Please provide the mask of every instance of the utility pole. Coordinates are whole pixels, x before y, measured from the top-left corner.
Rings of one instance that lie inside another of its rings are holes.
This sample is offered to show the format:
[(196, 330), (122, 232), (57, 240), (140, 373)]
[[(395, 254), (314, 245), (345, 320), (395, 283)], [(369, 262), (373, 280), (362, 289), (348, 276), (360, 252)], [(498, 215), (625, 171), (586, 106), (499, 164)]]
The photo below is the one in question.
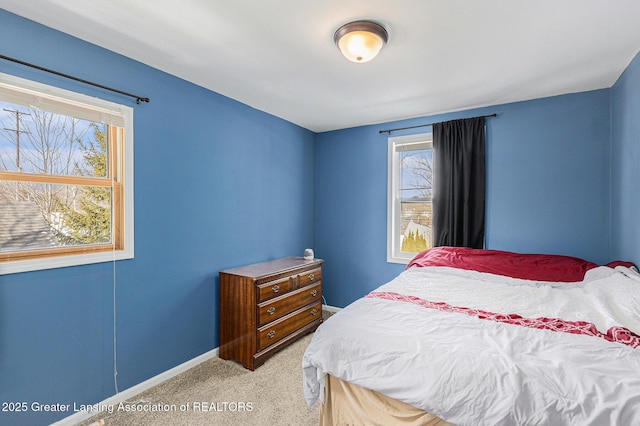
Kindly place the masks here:
[(15, 132), (16, 136), (16, 171), (21, 172), (22, 170), (20, 163), (20, 133), (31, 133), (24, 130), (20, 130), (20, 115), (26, 115), (30, 116), (31, 114), (23, 112), (16, 110), (12, 110), (4, 108), (3, 110), (11, 113), (15, 114), (16, 122), (16, 128), (14, 129), (5, 128), (3, 129)]
[[(15, 114), (16, 124), (16, 129), (3, 128), (6, 130), (15, 132), (16, 136), (16, 171), (21, 173), (22, 169), (20, 163), (20, 133), (31, 133), (24, 130), (20, 130), (20, 115), (31, 115), (31, 114), (15, 110), (3, 108), (3, 110), (11, 113)], [(20, 201), (20, 182), (16, 182), (16, 192), (15, 197), (16, 201)]]

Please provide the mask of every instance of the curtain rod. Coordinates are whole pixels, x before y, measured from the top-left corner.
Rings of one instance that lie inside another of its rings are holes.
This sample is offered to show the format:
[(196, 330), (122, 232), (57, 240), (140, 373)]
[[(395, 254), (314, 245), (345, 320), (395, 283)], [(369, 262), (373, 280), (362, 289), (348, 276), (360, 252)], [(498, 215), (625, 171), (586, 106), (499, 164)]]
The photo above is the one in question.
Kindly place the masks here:
[(149, 103), (150, 99), (147, 97), (143, 97), (122, 91), (115, 89), (99, 84), (75, 77), (56, 71), (36, 65), (6, 56), (0, 54), (0, 59), (2, 59), (33, 68), (59, 76), (96, 87), (130, 97), (135, 98), (138, 105), (140, 102), (144, 102)]
[[(430, 123), (421, 125), (411, 126), (407, 127), (390, 129), (384, 130), (380, 130), (379, 133), (386, 133), (390, 134), (391, 132), (410, 129), (423, 127), (432, 126), (432, 125), (441, 123), (443, 122), (433, 122), (435, 123)], [(483, 118), (496, 117), (497, 115), (495, 112), (494, 114), (472, 117), (470, 118)]]

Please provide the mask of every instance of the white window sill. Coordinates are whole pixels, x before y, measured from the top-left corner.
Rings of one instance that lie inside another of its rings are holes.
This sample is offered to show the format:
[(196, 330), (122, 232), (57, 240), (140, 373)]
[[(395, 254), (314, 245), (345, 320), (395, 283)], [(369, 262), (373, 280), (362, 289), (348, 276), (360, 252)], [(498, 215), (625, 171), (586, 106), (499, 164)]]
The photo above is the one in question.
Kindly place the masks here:
[(58, 268), (116, 261), (118, 260), (131, 259), (134, 257), (133, 249), (129, 250), (122, 250), (118, 251), (75, 255), (33, 259), (29, 260), (13, 261), (0, 263), (0, 275), (4, 275), (25, 272)]

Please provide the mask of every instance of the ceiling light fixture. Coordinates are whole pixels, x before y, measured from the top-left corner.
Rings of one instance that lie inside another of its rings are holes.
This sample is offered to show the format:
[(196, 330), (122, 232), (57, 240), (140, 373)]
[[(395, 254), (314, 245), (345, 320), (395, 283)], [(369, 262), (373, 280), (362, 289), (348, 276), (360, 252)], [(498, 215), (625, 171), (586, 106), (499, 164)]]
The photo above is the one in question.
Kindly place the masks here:
[(354, 21), (344, 25), (337, 30), (334, 35), (334, 41), (344, 56), (351, 61), (360, 63), (369, 61), (375, 57), (386, 43), (388, 39), (388, 34), (384, 27), (374, 22), (368, 21)]

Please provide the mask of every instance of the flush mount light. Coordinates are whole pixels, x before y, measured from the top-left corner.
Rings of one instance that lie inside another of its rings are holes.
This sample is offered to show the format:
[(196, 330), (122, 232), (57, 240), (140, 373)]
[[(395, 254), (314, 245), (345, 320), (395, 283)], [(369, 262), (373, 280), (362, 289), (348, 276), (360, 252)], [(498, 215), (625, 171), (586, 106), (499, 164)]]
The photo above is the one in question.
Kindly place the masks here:
[(368, 21), (354, 21), (344, 25), (337, 30), (334, 35), (334, 41), (344, 56), (351, 61), (356, 62), (367, 62), (375, 57), (386, 43), (388, 39), (388, 34), (384, 27), (374, 22)]

